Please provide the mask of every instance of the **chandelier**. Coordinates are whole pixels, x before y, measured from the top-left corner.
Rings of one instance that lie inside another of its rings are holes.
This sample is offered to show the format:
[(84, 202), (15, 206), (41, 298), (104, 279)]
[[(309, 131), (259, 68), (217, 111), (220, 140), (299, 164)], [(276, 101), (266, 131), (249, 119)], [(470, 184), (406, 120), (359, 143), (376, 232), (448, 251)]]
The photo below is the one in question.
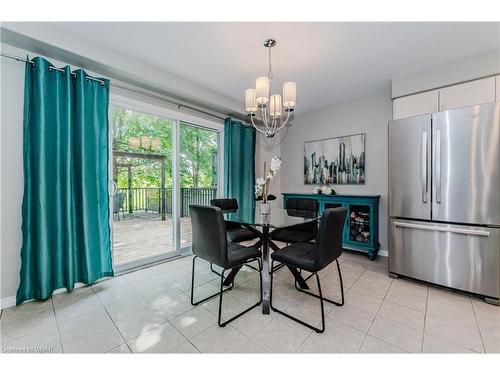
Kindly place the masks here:
[[(251, 119), (252, 124), (258, 132), (264, 134), (267, 138), (271, 138), (286, 125), (293, 110), (296, 104), (296, 82), (286, 82), (283, 84), (282, 95), (273, 93), (272, 88), (273, 74), (271, 60), (271, 50), (276, 44), (276, 40), (272, 39), (266, 39), (264, 45), (268, 50), (269, 59), (268, 62), (268, 75), (259, 77), (255, 80), (255, 88), (250, 88), (245, 91), (245, 108)], [(259, 125), (254, 122), (254, 118), (260, 110), (262, 125)]]

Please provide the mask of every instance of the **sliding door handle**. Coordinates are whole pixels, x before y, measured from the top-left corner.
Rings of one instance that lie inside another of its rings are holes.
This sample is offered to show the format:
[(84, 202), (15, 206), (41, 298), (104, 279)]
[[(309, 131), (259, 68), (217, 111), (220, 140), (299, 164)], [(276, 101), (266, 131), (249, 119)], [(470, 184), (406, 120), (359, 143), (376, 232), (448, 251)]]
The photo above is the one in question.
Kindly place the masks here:
[(111, 182), (111, 195), (114, 196), (117, 192), (118, 188), (116, 182), (113, 180), (109, 181)]
[(424, 131), (422, 134), (421, 157), (421, 184), (422, 202), (427, 204), (428, 181), (428, 160), (427, 153), (428, 155), (427, 148), (427, 132)]
[(432, 226), (422, 224), (418, 224), (403, 222), (394, 222), (394, 226), (399, 227), (424, 230), (432, 231), (444, 232), (469, 235), (482, 236), (491, 237), (491, 232), (484, 230), (453, 228), (448, 228), (444, 227)]

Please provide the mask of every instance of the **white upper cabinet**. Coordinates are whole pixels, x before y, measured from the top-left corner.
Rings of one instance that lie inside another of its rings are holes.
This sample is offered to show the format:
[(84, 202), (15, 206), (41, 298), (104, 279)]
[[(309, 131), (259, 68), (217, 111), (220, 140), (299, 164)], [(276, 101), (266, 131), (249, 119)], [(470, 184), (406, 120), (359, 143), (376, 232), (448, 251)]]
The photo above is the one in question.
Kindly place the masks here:
[(436, 112), (439, 110), (439, 105), (438, 90), (436, 90), (408, 96), (396, 99), (393, 102), (393, 118), (394, 120)]
[(498, 76), (496, 76), (496, 101), (499, 102), (500, 102), (500, 75)]
[(469, 82), (448, 87), (439, 90), (439, 111), (443, 111), (479, 104), (489, 103), (495, 101), (495, 77), (490, 77)]

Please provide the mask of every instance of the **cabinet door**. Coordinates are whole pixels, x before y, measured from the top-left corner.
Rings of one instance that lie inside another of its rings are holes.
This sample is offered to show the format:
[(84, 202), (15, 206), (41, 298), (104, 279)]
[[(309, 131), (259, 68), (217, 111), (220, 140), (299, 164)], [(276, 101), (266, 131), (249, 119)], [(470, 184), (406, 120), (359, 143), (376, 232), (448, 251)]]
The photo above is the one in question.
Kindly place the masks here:
[(500, 75), (495, 77), (496, 79), (496, 101), (499, 102), (500, 102)]
[(396, 99), (393, 102), (393, 118), (394, 120), (437, 112), (439, 107), (438, 91), (436, 90), (408, 96)]
[(439, 90), (439, 111), (443, 111), (480, 104), (490, 103), (495, 101), (495, 77), (490, 77), (452, 86)]
[(347, 241), (353, 243), (368, 246), (372, 244), (373, 240), (372, 238), (373, 234), (371, 228), (373, 217), (372, 207), (365, 203), (352, 203), (348, 205), (348, 235)]

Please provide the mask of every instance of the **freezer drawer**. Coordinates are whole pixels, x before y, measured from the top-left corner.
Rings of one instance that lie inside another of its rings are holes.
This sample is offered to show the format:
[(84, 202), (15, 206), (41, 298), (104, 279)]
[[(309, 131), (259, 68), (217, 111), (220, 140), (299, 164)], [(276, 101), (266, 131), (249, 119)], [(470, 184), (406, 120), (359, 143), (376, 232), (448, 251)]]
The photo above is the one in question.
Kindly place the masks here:
[(394, 219), (390, 219), (389, 226), (389, 272), (422, 280), (440, 285), (499, 299), (500, 294), (500, 228), (494, 228), (454, 225)]

